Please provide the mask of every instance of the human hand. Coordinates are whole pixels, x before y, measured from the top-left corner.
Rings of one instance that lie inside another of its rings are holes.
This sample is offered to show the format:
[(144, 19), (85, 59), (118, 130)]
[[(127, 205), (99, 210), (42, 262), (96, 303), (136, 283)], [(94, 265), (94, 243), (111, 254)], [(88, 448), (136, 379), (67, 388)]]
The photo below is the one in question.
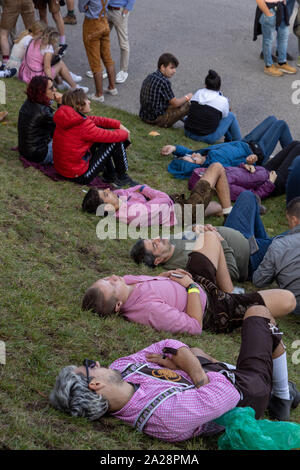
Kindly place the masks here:
[(54, 100), (59, 104), (63, 103), (62, 102), (62, 96), (64, 96), (60, 93), (56, 91), (54, 93)]
[(177, 368), (175, 362), (171, 359), (170, 359), (164, 354), (160, 354), (162, 355), (155, 353), (150, 353), (146, 354), (146, 359), (150, 362), (152, 362), (161, 365), (166, 368), (173, 370)]
[(277, 175), (276, 170), (275, 172), (274, 170), (270, 172), (269, 177), (269, 181), (273, 183), (274, 184), (277, 178)]
[(187, 272), (182, 269), (177, 268), (176, 270), (172, 270), (165, 273), (165, 277), (167, 277), (171, 280), (176, 282), (186, 288), (187, 287), (193, 282), (193, 279), (190, 273)]
[(172, 145), (164, 145), (166, 146), (162, 147), (161, 151), (161, 155), (162, 155), (166, 156), (171, 154), (176, 151), (176, 147)]
[(123, 11), (123, 15), (127, 15), (129, 11), (128, 9), (124, 8)]
[(189, 93), (185, 95), (186, 97), (187, 99), (188, 97), (188, 101), (192, 98), (193, 94), (191, 93)]
[(183, 160), (196, 164), (201, 165), (205, 163), (206, 157), (201, 155), (202, 154), (197, 153), (193, 153), (193, 154), (182, 157)]
[(258, 158), (257, 155), (253, 154), (249, 155), (246, 159), (247, 163), (251, 165), (257, 162)]
[(245, 169), (251, 173), (254, 173), (256, 170), (254, 166), (249, 164), (245, 164), (244, 167)]

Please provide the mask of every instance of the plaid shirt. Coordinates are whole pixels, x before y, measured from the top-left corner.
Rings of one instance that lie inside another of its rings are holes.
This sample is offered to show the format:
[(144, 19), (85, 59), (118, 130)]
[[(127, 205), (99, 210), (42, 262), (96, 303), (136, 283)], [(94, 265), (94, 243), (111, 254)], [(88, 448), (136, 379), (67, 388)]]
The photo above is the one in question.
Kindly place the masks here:
[(157, 71), (147, 76), (142, 85), (140, 96), (140, 110), (139, 115), (142, 120), (153, 121), (159, 116), (165, 114), (166, 111), (169, 105), (169, 101), (175, 96), (172, 90), (170, 81), (158, 69)]
[[(170, 371), (146, 360), (146, 353), (161, 353), (164, 347), (171, 347), (177, 349), (186, 345), (178, 341), (167, 339), (154, 344), (149, 347), (130, 356), (118, 359), (109, 367), (122, 372), (129, 364), (146, 363), (149, 367), (161, 372), (150, 375), (146, 375), (137, 371), (125, 378), (126, 381), (139, 386), (130, 400), (122, 409), (112, 415), (133, 426), (139, 415), (154, 399), (158, 395), (174, 386), (182, 389), (177, 393), (163, 400), (152, 413), (143, 430), (147, 434), (162, 440), (172, 442), (186, 440), (201, 434), (209, 434), (220, 431), (220, 425), (210, 422), (236, 406), (240, 399), (240, 394), (227, 378), (220, 373), (208, 372), (209, 383), (199, 388), (192, 387), (185, 389), (180, 383), (174, 372), (188, 380), (192, 384), (190, 377), (184, 371)], [(165, 376), (167, 381), (156, 377), (160, 375)]]

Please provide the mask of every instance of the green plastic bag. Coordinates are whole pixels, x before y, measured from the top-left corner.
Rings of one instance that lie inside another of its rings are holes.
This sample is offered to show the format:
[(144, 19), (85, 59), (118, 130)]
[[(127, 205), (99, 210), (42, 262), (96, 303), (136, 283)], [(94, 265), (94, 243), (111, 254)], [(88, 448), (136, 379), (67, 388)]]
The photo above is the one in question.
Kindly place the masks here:
[(216, 423), (225, 427), (225, 431), (218, 441), (218, 448), (221, 450), (288, 450), (300, 448), (300, 425), (296, 423), (279, 421), (259, 420), (255, 420), (255, 413), (253, 409), (249, 407), (242, 408), (236, 407), (215, 420)]

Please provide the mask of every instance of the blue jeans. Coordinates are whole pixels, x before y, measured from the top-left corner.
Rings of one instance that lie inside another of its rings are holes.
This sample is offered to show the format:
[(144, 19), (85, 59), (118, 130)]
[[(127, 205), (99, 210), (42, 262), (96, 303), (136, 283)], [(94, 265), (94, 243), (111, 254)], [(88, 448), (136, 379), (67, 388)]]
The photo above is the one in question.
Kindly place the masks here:
[(217, 128), (214, 132), (206, 136), (194, 134), (186, 129), (185, 130), (185, 135), (193, 140), (200, 141), (204, 142), (208, 144), (212, 144), (217, 141), (224, 136), (225, 136), (226, 141), (240, 141), (242, 138), (238, 122), (236, 116), (230, 111), (227, 117), (221, 119)]
[(259, 207), (257, 199), (254, 193), (246, 190), (240, 194), (235, 203), (232, 210), (228, 216), (224, 225), (224, 226), (232, 228), (240, 232), (248, 239), (252, 237), (255, 237), (258, 247), (258, 251), (250, 255), (248, 271), (248, 276), (251, 280), (253, 272), (257, 269), (273, 239), (267, 235), (259, 213)]
[(48, 152), (45, 158), (41, 163), (42, 164), (53, 164), (53, 154), (52, 147), (53, 141), (51, 140), (48, 144)]
[(286, 202), (287, 204), (293, 199), (300, 196), (300, 184), (299, 186), (300, 178), (300, 156), (297, 156), (294, 160), (292, 164), (289, 168), (289, 172), (287, 180), (286, 189)]
[(273, 116), (269, 116), (260, 124), (256, 128), (243, 138), (246, 143), (253, 142), (257, 143), (262, 151), (264, 158), (262, 164), (266, 163), (276, 146), (279, 141), (282, 148), (287, 147), (293, 140), (288, 126), (285, 121), (279, 120)]
[(276, 29), (277, 29), (277, 39), (278, 61), (281, 64), (286, 62), (287, 46), (288, 44), (289, 28), (283, 19), (279, 27), (276, 28), (276, 14), (274, 9), (269, 9), (274, 16), (268, 17), (263, 13), (260, 18), (260, 22), (262, 29), (263, 40), (262, 45), (263, 52), (265, 65), (269, 67), (273, 64), (272, 55), (272, 47), (274, 36)]

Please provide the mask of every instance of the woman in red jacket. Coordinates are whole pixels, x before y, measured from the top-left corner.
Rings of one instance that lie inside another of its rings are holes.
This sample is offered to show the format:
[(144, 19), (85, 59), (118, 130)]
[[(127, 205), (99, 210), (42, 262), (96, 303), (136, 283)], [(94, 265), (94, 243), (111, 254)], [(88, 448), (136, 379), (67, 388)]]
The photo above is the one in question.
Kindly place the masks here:
[[(56, 171), (63, 176), (71, 179), (80, 184), (89, 184), (100, 172), (104, 170), (102, 179), (113, 184), (118, 187), (126, 186), (133, 186), (138, 184), (127, 175), (128, 163), (125, 149), (130, 143), (130, 132), (118, 120), (102, 117), (85, 115), (90, 112), (90, 102), (82, 89), (65, 92), (62, 99), (62, 105), (53, 116), (56, 126), (53, 138), (53, 158)], [(111, 161), (112, 157), (114, 166)]]

